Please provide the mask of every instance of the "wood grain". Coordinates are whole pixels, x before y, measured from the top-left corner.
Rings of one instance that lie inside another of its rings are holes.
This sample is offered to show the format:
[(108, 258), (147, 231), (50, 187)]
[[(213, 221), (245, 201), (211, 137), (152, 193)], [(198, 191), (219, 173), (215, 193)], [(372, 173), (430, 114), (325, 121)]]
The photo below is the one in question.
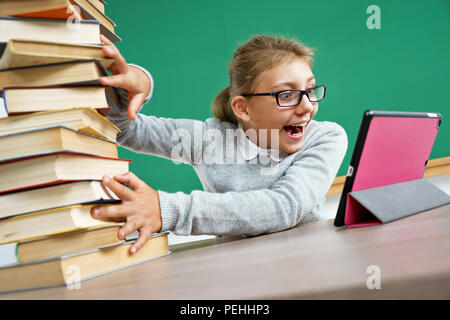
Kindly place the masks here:
[[(0, 295), (0, 299), (318, 299), (450, 299), (450, 204), (386, 224), (368, 227), (336, 229), (330, 220), (304, 224), (285, 231), (251, 238), (223, 237), (177, 246), (169, 256), (100, 277), (82, 282), (80, 290), (63, 287), (20, 292)], [(378, 265), (381, 271), (381, 289), (368, 290), (366, 282), (369, 276), (366, 269), (372, 265)]]

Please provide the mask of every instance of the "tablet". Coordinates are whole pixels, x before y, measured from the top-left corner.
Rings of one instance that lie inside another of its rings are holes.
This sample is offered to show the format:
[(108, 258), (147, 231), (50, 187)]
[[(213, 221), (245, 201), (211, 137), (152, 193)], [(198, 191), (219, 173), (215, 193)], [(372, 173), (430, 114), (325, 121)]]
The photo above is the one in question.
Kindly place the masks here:
[(335, 227), (347, 227), (371, 225), (382, 223), (374, 217), (361, 217), (353, 213), (353, 206), (349, 205), (349, 193), (352, 192), (404, 182), (422, 178), (438, 131), (442, 120), (441, 114), (437, 113), (367, 110), (363, 115), (357, 138), (348, 170), (343, 190), (334, 223)]

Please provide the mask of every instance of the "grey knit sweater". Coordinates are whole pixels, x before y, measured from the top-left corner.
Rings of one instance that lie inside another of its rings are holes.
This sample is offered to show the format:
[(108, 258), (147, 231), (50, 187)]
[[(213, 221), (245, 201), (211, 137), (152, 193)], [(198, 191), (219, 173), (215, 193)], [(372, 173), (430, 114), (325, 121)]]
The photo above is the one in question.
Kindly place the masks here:
[(347, 149), (347, 137), (343, 128), (335, 123), (311, 121), (305, 133), (303, 147), (295, 153), (276, 155), (249, 142), (237, 129), (236, 125), (213, 118), (203, 121), (183, 119), (159, 118), (138, 113), (135, 121), (130, 121), (127, 116), (128, 99), (126, 91), (120, 88), (120, 105), (112, 107), (107, 118), (122, 130), (117, 139), (120, 145), (136, 152), (150, 154), (189, 164), (193, 167), (202, 184), (204, 191), (196, 190), (188, 194), (182, 192), (170, 193), (158, 190), (162, 220), (162, 231), (172, 231), (180, 235), (198, 234), (231, 235), (243, 235), (250, 236), (279, 231), (293, 227), (300, 223), (315, 221), (320, 219), (320, 210), (325, 200), (325, 195), (336, 175)]

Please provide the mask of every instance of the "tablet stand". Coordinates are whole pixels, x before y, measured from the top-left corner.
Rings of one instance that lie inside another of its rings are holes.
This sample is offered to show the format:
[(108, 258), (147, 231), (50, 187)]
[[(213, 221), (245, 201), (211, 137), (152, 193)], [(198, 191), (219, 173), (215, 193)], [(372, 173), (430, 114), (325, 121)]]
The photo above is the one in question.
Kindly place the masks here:
[(422, 178), (420, 179), (373, 188), (352, 192), (347, 195), (347, 199), (345, 219), (345, 223), (348, 227), (365, 226), (389, 222), (450, 203), (450, 196), (435, 185)]

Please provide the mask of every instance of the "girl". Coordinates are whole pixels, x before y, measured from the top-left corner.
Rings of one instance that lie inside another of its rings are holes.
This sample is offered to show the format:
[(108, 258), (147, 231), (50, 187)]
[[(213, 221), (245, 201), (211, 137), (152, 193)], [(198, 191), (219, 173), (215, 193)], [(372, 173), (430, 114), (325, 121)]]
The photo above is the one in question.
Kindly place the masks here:
[(105, 55), (114, 58), (115, 62), (109, 70), (114, 75), (100, 78), (101, 84), (119, 87), (120, 104), (111, 109), (108, 118), (122, 130), (117, 139), (121, 145), (137, 152), (147, 153), (187, 163), (193, 166), (201, 181), (204, 191), (168, 193), (160, 190), (156, 191), (130, 172), (112, 179), (105, 176), (102, 182), (121, 198), (122, 204), (95, 207), (92, 211), (93, 217), (101, 219), (122, 219), (126, 222), (117, 235), (122, 239), (135, 230), (139, 230), (139, 238), (130, 249), (130, 253), (136, 252), (154, 232), (173, 231), (177, 234), (256, 235), (284, 230), (303, 223), (320, 219), (320, 210), (328, 190), (339, 168), (347, 149), (347, 135), (341, 126), (331, 122), (318, 122), (313, 119), (318, 110), (318, 104), (325, 96), (325, 86), (317, 83), (311, 69), (313, 51), (297, 41), (258, 35), (237, 49), (229, 67), (230, 86), (218, 94), (213, 103), (214, 117), (203, 122), (195, 120), (159, 118), (138, 113), (143, 103), (149, 100), (154, 82), (147, 70), (127, 64), (114, 45), (103, 37)]

